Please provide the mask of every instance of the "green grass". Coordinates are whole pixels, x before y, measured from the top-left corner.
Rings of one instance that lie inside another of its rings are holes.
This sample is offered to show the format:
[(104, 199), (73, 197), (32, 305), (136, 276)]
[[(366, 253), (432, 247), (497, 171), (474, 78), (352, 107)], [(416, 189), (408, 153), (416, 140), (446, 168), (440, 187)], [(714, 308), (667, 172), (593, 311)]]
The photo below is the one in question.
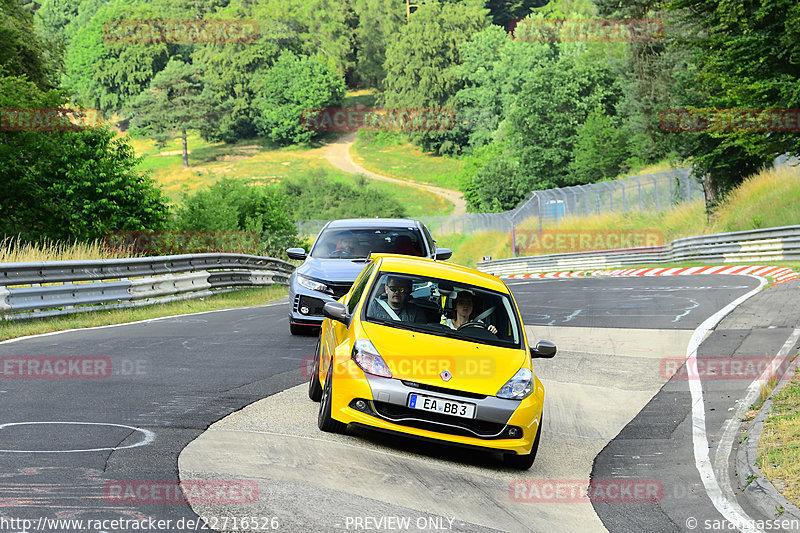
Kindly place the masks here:
[(264, 288), (238, 290), (209, 297), (131, 308), (97, 311), (40, 319), (12, 321), (0, 321), (0, 340), (64, 330), (123, 323), (168, 316), (203, 312), (224, 309), (256, 306), (277, 301), (288, 295), (288, 288), (284, 286), (269, 286)]
[(360, 90), (358, 91), (349, 91), (346, 95), (343, 102), (342, 107), (355, 107), (360, 105), (366, 107), (375, 107), (377, 98), (373, 90)]
[[(193, 193), (225, 177), (243, 180), (251, 184), (270, 184), (307, 175), (317, 169), (324, 169), (330, 178), (355, 183), (359, 177), (341, 171), (329, 164), (322, 155), (319, 147), (292, 147), (278, 148), (261, 139), (246, 140), (231, 144), (205, 142), (196, 135), (189, 137), (190, 168), (183, 170), (180, 140), (173, 140), (160, 150), (153, 141), (132, 137), (132, 143), (138, 154), (146, 156), (138, 168), (151, 171), (153, 177), (172, 203), (179, 204), (184, 194)], [(409, 217), (452, 211), (452, 205), (440, 197), (411, 185), (405, 186), (370, 179), (370, 184), (384, 194), (398, 199), (406, 208)]]
[(458, 234), (433, 235), (437, 240), (437, 246), (449, 248), (454, 251), (452, 258), (447, 261), (473, 268), (485, 256), (490, 256), (494, 259), (511, 256), (510, 236), (500, 232), (483, 232), (468, 235)]
[(800, 374), (796, 373), (789, 382), (779, 393), (774, 395), (772, 409), (765, 422), (758, 444), (758, 465), (764, 474), (789, 501), (795, 505), (800, 505)]
[(373, 132), (361, 131), (351, 149), (351, 156), (356, 163), (369, 170), (389, 177), (456, 190), (460, 190), (461, 180), (459, 176), (465, 163), (461, 160), (424, 153), (417, 147), (411, 144), (401, 134), (387, 133), (376, 134)]

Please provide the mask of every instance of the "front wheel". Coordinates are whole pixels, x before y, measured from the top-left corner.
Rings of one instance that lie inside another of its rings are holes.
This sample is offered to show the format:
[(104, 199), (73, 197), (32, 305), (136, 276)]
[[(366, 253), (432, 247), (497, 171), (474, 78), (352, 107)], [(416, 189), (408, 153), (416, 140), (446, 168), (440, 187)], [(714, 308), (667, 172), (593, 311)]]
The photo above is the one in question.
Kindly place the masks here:
[(535, 459), (538, 449), (541, 435), (542, 421), (542, 417), (540, 416), (539, 424), (534, 442), (530, 453), (525, 455), (511, 454), (507, 454), (503, 456), (504, 464), (512, 468), (523, 470), (529, 469), (532, 465)]
[(308, 395), (311, 400), (318, 403), (321, 399), (323, 391), (319, 378), (320, 363), (321, 357), (321, 337), (318, 341), (317, 346), (315, 351), (314, 362), (312, 373), (309, 379), (308, 390)]
[(318, 416), (318, 426), (320, 430), (333, 433), (344, 433), (347, 425), (336, 420), (331, 417), (331, 404), (332, 378), (333, 362), (331, 362), (327, 373), (324, 387), (322, 392), (322, 396)]

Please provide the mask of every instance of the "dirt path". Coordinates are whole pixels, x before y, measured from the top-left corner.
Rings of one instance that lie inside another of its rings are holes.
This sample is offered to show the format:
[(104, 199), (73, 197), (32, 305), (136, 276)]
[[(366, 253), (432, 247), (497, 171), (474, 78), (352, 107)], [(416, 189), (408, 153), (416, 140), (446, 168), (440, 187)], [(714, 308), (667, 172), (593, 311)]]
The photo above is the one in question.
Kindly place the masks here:
[(446, 199), (454, 205), (453, 215), (466, 214), (466, 203), (460, 192), (430, 185), (426, 185), (389, 177), (378, 174), (365, 169), (354, 162), (349, 151), (355, 140), (356, 132), (350, 132), (321, 148), (321, 153), (333, 166), (347, 173), (362, 174), (370, 178), (419, 188)]

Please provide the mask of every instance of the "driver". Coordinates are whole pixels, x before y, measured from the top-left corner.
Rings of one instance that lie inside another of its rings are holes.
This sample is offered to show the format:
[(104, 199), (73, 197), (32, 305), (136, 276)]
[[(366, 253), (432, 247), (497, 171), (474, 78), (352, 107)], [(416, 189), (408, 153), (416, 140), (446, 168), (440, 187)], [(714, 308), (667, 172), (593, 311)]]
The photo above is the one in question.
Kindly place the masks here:
[(331, 255), (349, 255), (353, 256), (356, 255), (355, 250), (357, 245), (355, 237), (352, 234), (348, 233), (343, 235), (338, 242), (336, 247), (331, 253)]
[[(445, 324), (453, 329), (457, 329), (472, 320), (472, 316), (474, 307), (474, 294), (471, 290), (465, 289), (457, 293), (454, 300), (455, 315), (453, 319), (447, 319)], [(488, 325), (487, 330), (493, 334), (497, 334), (497, 328), (493, 325)], [(482, 321), (476, 321), (482, 324)]]
[(412, 281), (408, 278), (397, 276), (387, 276), (384, 290), (386, 294), (386, 301), (376, 297), (372, 302), (368, 314), (372, 317), (383, 320), (399, 320), (405, 322), (424, 322), (426, 317), (424, 312), (419, 309), (416, 305), (407, 301), (412, 289)]

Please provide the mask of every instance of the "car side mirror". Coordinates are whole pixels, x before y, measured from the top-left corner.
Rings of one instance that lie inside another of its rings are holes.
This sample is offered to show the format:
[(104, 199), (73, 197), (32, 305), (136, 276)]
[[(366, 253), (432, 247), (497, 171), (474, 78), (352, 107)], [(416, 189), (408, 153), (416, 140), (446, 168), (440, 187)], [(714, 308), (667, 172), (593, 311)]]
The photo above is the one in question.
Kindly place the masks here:
[(555, 344), (551, 342), (542, 340), (537, 343), (535, 347), (529, 347), (530, 353), (532, 358), (551, 358), (556, 355), (557, 349)]
[(436, 260), (447, 260), (452, 256), (453, 252), (451, 249), (445, 248), (436, 248), (435, 257)]
[(348, 326), (351, 318), (347, 311), (346, 305), (338, 302), (328, 302), (324, 304), (322, 311), (324, 316), (328, 318), (342, 323)]
[(305, 260), (307, 256), (306, 251), (302, 248), (290, 248), (286, 250), (286, 252), (289, 258), (297, 260)]

